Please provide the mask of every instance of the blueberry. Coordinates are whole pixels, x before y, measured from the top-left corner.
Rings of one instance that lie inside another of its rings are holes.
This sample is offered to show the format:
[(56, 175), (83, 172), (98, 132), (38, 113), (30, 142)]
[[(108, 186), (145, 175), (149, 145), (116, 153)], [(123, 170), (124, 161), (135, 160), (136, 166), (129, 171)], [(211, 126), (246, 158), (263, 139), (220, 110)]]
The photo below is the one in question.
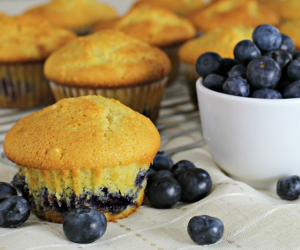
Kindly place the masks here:
[(264, 56), (268, 56), (272, 58), (273, 60), (279, 64), (280, 68), (283, 68), (293, 59), (292, 54), (291, 55), (288, 51), (279, 49), (280, 50), (276, 50), (270, 51), (264, 54)]
[(293, 59), (300, 59), (300, 51), (295, 51), (293, 54)]
[(300, 80), (299, 80), (297, 81), (296, 81), (290, 84), (284, 89), (283, 94), (284, 98), (299, 98), (300, 96)]
[(87, 207), (81, 207), (72, 210), (68, 212), (63, 221), (63, 231), (66, 237), (71, 241), (77, 243), (89, 243), (93, 242), (103, 236), (106, 230), (107, 222), (106, 218), (102, 212), (98, 210)]
[(285, 72), (283, 71), (282, 70), (283, 76), (282, 74), (281, 78), (278, 83), (276, 87), (276, 91), (277, 90), (281, 93), (283, 93), (284, 90), (291, 82), (288, 78)]
[(198, 168), (194, 168), (196, 169), (189, 169), (182, 172), (178, 177), (178, 181), (181, 186), (182, 190), (181, 200), (185, 202), (195, 202), (200, 200), (206, 196), (209, 192), (212, 186), (212, 181), (210, 176), (205, 170)]
[(300, 194), (300, 177), (295, 175), (293, 176), (285, 177), (278, 180), (277, 184), (277, 188), (276, 190), (279, 197), (285, 200), (294, 200), (298, 198)]
[(272, 58), (266, 56), (262, 56), (254, 59), (248, 64), (247, 69), (247, 78), (252, 86), (258, 89), (261, 88), (275, 88), (280, 79), (281, 75), (281, 70), (279, 64), (275, 62)]
[(212, 90), (219, 91), (221, 91), (223, 85), (226, 80), (226, 78), (222, 76), (215, 74), (210, 74), (206, 76), (203, 82), (203, 85), (208, 88)]
[(295, 60), (291, 61), (289, 65), (287, 67), (287, 73), (288, 77), (292, 82), (295, 81), (300, 80), (300, 59)]
[(223, 85), (223, 89), (224, 93), (226, 93), (232, 95), (245, 97), (249, 96), (250, 92), (250, 88), (247, 82), (241, 77), (237, 76), (238, 77), (229, 77), (225, 82)]
[(292, 39), (288, 36), (284, 34), (281, 34), (282, 38), (282, 42), (280, 48), (280, 49), (284, 50), (290, 53), (291, 54), (293, 54), (295, 50), (295, 45)]
[(157, 181), (155, 180), (161, 179), (165, 177), (170, 177), (174, 178), (175, 177), (171, 171), (167, 170), (160, 170), (158, 171), (153, 175), (152, 182)]
[(158, 151), (153, 161), (153, 164), (150, 165), (150, 169), (151, 168), (156, 171), (163, 170), (163, 169), (168, 170), (170, 170), (173, 165), (173, 161), (172, 161), (171, 157), (164, 152), (162, 151)]
[(227, 72), (230, 71), (233, 66), (237, 65), (237, 61), (233, 59), (229, 58), (223, 58), (222, 61), (222, 65), (218, 72), (219, 74), (223, 76), (227, 76)]
[(218, 54), (214, 52), (206, 52), (199, 57), (196, 62), (196, 71), (198, 74), (200, 76), (204, 78), (208, 75), (212, 73), (216, 73), (221, 69), (222, 65), (222, 59), (219, 54)]
[(264, 89), (259, 89), (253, 92), (251, 96), (254, 98), (271, 99), (281, 99), (283, 98), (281, 93), (278, 91), (273, 89), (263, 88)]
[(29, 218), (30, 214), (30, 208), (29, 203), (22, 197), (16, 196), (12, 196), (0, 202), (0, 227), (10, 228), (14, 228), (19, 226), (23, 224)]
[(171, 171), (174, 175), (176, 179), (177, 179), (180, 174), (184, 171), (188, 169), (193, 169), (197, 167), (191, 162), (187, 160), (182, 160), (173, 165), (173, 168), (172, 166)]
[(224, 225), (222, 221), (220, 219), (206, 215), (201, 215), (203, 216), (194, 216), (189, 222), (187, 228), (188, 233), (190, 237), (193, 241), (199, 245), (204, 245), (213, 244), (217, 242), (222, 238), (224, 230)]
[(173, 206), (180, 200), (181, 196), (181, 187), (180, 185), (174, 178), (170, 177), (165, 177), (152, 182), (152, 183), (149, 188), (148, 193), (148, 198), (151, 204), (156, 208), (170, 208)]
[(1, 201), (9, 197), (18, 195), (17, 192), (16, 188), (13, 186), (9, 184), (4, 182), (0, 182), (0, 201)]
[(239, 64), (247, 65), (252, 59), (256, 58), (261, 56), (261, 52), (253, 42), (249, 40), (243, 40), (239, 42), (238, 42), (234, 48), (234, 57)]
[(252, 34), (252, 38), (254, 42), (260, 50), (264, 51), (268, 51), (275, 50), (279, 49), (282, 43), (282, 35), (280, 34), (278, 29), (271, 25), (267, 24), (263, 24), (258, 26), (254, 29), (254, 30)]
[(147, 176), (146, 174), (147, 178), (147, 186), (145, 190), (145, 192), (148, 192), (148, 189), (152, 182), (154, 174), (157, 172), (151, 168), (150, 167), (147, 171)]
[(238, 64), (240, 65), (236, 65), (231, 68), (231, 69), (228, 73), (228, 77), (235, 77), (239, 76), (243, 78), (246, 78), (246, 67), (242, 65)]

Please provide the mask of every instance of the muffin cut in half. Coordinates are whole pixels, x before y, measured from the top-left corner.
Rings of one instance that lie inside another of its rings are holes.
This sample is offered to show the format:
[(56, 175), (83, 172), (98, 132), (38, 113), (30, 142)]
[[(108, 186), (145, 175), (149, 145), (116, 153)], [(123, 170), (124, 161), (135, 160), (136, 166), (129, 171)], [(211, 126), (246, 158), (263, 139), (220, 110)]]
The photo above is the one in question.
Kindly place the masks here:
[(56, 51), (48, 58), (45, 64), (44, 71), (46, 76), (51, 82), (51, 87), (56, 100), (68, 97), (74, 97), (86, 95), (100, 95), (118, 100), (126, 105), (150, 118), (154, 123), (158, 115), (162, 96), (171, 67), (170, 61), (164, 52), (157, 48), (149, 45), (124, 34), (118, 31), (110, 30), (103, 30), (87, 36), (80, 37), (67, 45)]
[(138, 209), (143, 200), (146, 183), (146, 172), (153, 160), (160, 146), (160, 137), (156, 128), (149, 119), (134, 111), (117, 101), (99, 96), (86, 96), (82, 97), (63, 99), (55, 104), (25, 117), (15, 124), (7, 133), (4, 143), (4, 150), (7, 157), (16, 164), (20, 169), (14, 182), (23, 191), (23, 195), (28, 199), (32, 210), (38, 217), (54, 222), (62, 222), (65, 215), (71, 209), (82, 206), (88, 206), (101, 210), (106, 216), (108, 221), (126, 217)]

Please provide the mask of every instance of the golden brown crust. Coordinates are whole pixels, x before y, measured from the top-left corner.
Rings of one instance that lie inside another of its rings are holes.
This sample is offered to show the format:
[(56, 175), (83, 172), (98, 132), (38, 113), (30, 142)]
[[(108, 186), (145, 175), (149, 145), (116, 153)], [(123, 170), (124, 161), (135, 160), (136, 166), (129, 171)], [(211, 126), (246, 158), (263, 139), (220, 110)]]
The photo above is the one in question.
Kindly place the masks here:
[(86, 96), (84, 97), (64, 99), (53, 105), (25, 117), (15, 124), (8, 132), (5, 138), (4, 145), (4, 150), (6, 155), (10, 160), (23, 167), (34, 168), (49, 170), (75, 170), (83, 167), (87, 169), (99, 169), (107, 167), (112, 167), (121, 165), (125, 166), (135, 162), (149, 165), (152, 161), (160, 146), (160, 137), (158, 131), (149, 119), (125, 106), (116, 100), (106, 98), (99, 96)]
[(53, 0), (49, 3), (43, 4), (32, 8), (26, 11), (27, 14), (37, 15), (46, 19), (58, 26), (70, 29), (83, 28), (87, 28), (96, 24), (100, 22), (111, 20), (117, 17), (117, 13), (113, 8), (108, 5), (99, 2), (95, 0)]
[(47, 60), (45, 64), (44, 70), (46, 77), (58, 84), (85, 87), (105, 87), (128, 86), (138, 85), (160, 80), (169, 74), (171, 69), (170, 61), (164, 52), (152, 46), (137, 40), (120, 32), (111, 30), (103, 30), (88, 36), (80, 37), (74, 41), (54, 52)]
[(144, 3), (148, 4), (152, 6), (169, 9), (170, 10), (180, 15), (185, 15), (189, 12), (193, 10), (201, 8), (206, 5), (205, 1), (199, 0), (176, 0), (178, 1), (170, 0), (138, 0), (134, 5), (134, 6), (138, 6), (140, 4), (144, 4)]
[(217, 53), (223, 58), (234, 58), (233, 50), (236, 44), (240, 41), (246, 39), (252, 40), (252, 34), (253, 28), (245, 27), (232, 27), (224, 29), (218, 29), (208, 32), (197, 38), (188, 41), (181, 46), (179, 50), (179, 59), (183, 62), (190, 64), (195, 65), (197, 60), (200, 55), (206, 52), (212, 51)]
[(8, 63), (25, 62), (42, 61), (46, 59), (49, 55), (51, 53), (58, 48), (76, 38), (76, 35), (72, 32), (56, 26), (43, 19), (30, 16), (22, 15), (20, 16), (4, 17), (0, 19), (0, 63)]
[(293, 20), (287, 21), (282, 24), (278, 27), (281, 33), (288, 35), (293, 41), (295, 45), (295, 49), (298, 50), (300, 50), (300, 36), (299, 32), (300, 28), (300, 19), (296, 20)]
[(180, 17), (168, 10), (163, 8), (153, 7), (147, 4), (141, 4), (131, 9), (124, 17), (95, 26), (95, 30), (109, 29), (113, 29), (121, 31), (135, 38), (147, 43), (160, 47), (164, 47), (169, 46), (183, 42), (195, 36), (195, 29), (189, 20)]
[(266, 7), (259, 4), (253, 0), (243, 1), (245, 0), (224, 0), (220, 1), (217, 1), (210, 4), (199, 10), (194, 11), (187, 15), (187, 16), (192, 22), (198, 30), (203, 31), (209, 31), (218, 28), (225, 28), (233, 26), (238, 26), (255, 27), (262, 23), (267, 23), (273, 25), (277, 25), (279, 22), (279, 16), (272, 10)]
[[(300, 5), (300, 1), (298, 0), (272, 0), (266, 1), (267, 0), (263, 1), (265, 6), (277, 12), (282, 20), (295, 20), (300, 18), (300, 11), (299, 13)], [(259, 0), (261, 1), (263, 0)]]

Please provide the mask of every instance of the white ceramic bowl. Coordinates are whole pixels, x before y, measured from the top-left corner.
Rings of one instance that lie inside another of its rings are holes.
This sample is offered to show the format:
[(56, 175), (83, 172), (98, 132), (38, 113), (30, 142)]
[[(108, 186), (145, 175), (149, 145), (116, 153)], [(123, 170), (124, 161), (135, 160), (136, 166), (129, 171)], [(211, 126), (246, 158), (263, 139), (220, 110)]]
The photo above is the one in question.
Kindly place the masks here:
[(274, 189), (279, 178), (290, 175), (300, 175), (300, 98), (274, 100), (247, 98), (249, 97), (238, 97), (213, 91), (203, 86), (201, 78), (197, 80), (196, 86), (203, 132), (210, 152), (216, 163), (228, 174), (233, 178), (247, 183), (256, 188), (265, 189)]

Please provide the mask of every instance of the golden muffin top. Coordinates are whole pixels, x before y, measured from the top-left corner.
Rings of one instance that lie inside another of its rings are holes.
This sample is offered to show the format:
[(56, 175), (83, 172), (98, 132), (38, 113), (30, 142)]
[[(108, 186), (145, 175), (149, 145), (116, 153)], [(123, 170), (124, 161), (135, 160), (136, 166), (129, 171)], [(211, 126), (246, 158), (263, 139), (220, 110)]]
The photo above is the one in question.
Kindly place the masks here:
[(63, 99), (54, 104), (23, 118), (14, 125), (8, 132), (5, 138), (4, 145), (4, 150), (7, 157), (15, 163), (24, 167), (35, 168), (45, 170), (75, 170), (80, 168), (95, 169), (128, 165), (132, 163), (149, 164), (151, 163), (160, 146), (160, 137), (156, 128), (150, 120), (144, 116), (134, 111), (117, 101), (99, 96), (85, 96), (83, 97)]
[(268, 1), (264, 0), (264, 4), (269, 8), (275, 10), (279, 15), (282, 20), (292, 20), (299, 19), (300, 17), (300, 1), (298, 0), (270, 0)]
[(95, 0), (52, 0), (51, 2), (36, 6), (26, 11), (26, 13), (40, 16), (50, 21), (55, 25), (70, 29), (83, 28), (95, 25), (97, 23), (113, 19), (117, 17), (117, 13), (113, 8), (108, 5), (99, 2)]
[(74, 86), (103, 87), (113, 87), (141, 85), (162, 79), (169, 74), (171, 69), (170, 60), (164, 52), (157, 48), (126, 35), (118, 31), (110, 30), (103, 30), (88, 36), (80, 37), (63, 47), (54, 52), (45, 62), (44, 71), (47, 78), (59, 84)]
[(142, 4), (132, 8), (126, 15), (118, 19), (95, 26), (95, 30), (108, 29), (112, 29), (119, 30), (137, 39), (155, 46), (162, 47), (173, 45), (183, 42), (195, 36), (195, 29), (191, 23), (186, 19), (178, 16), (173, 12), (163, 8), (154, 7), (147, 4)]
[(225, 28), (235, 26), (240, 26), (255, 27), (263, 23), (267, 23), (273, 25), (277, 25), (279, 21), (279, 17), (274, 11), (263, 5), (260, 5), (257, 1), (253, 0), (224, 0), (220, 1), (217, 1), (205, 6), (204, 8), (192, 12), (187, 16), (192, 22), (198, 30), (203, 31), (209, 31), (218, 28)]
[(223, 58), (234, 58), (234, 48), (237, 43), (245, 39), (252, 40), (252, 36), (253, 28), (247, 27), (231, 27), (223, 29), (217, 29), (208, 32), (197, 38), (188, 41), (181, 46), (179, 50), (179, 57), (181, 61), (190, 64), (195, 65), (198, 58), (203, 53), (212, 51), (217, 53)]
[(0, 12), (0, 18), (7, 16), (5, 14)]
[(202, 0), (176, 0), (178, 1), (170, 0), (139, 0), (133, 5), (136, 6), (140, 4), (146, 3), (152, 6), (160, 7), (168, 9), (180, 15), (185, 15), (189, 12), (196, 9), (203, 7), (206, 3)]
[(42, 61), (46, 59), (49, 55), (51, 53), (58, 48), (76, 38), (76, 35), (70, 31), (56, 26), (43, 19), (30, 16), (23, 15), (19, 16), (8, 16), (0, 19), (0, 62), (8, 63), (15, 62), (23, 62)]
[(300, 26), (300, 19), (296, 20), (293, 20), (287, 21), (283, 23), (278, 27), (281, 33), (288, 35), (293, 41), (295, 45), (295, 49), (298, 50), (300, 50), (300, 32), (299, 34)]

